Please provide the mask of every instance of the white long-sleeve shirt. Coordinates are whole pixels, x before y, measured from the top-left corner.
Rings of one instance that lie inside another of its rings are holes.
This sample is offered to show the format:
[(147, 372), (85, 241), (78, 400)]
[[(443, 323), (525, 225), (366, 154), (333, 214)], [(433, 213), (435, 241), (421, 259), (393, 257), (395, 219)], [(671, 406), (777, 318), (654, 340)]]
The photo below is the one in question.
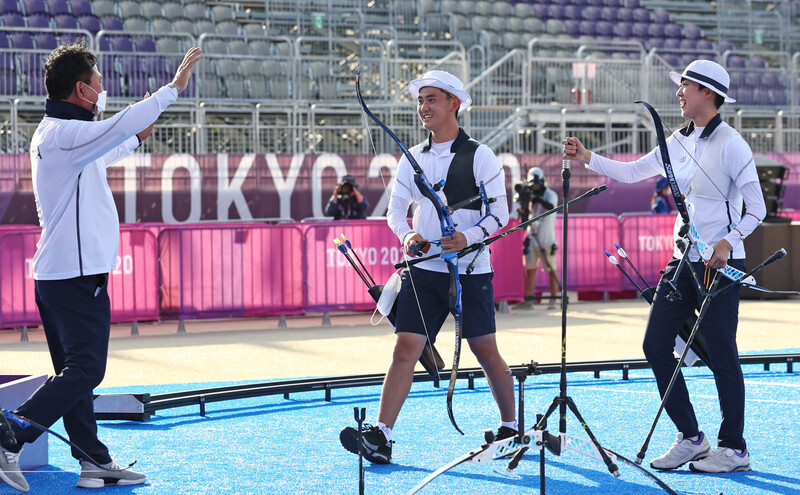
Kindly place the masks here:
[(130, 106), (108, 119), (94, 122), (84, 109), (66, 102), (48, 100), (47, 115), (38, 126), (32, 138), (30, 153), (34, 194), (42, 232), (33, 261), (33, 275), (35, 280), (60, 280), (112, 271), (116, 266), (119, 237), (119, 221), (115, 203), (106, 178), (106, 167), (129, 155), (139, 144), (136, 134), (150, 125), (179, 96), (174, 87), (167, 85), (154, 93), (152, 97)]
[[(389, 203), (387, 214), (388, 225), (402, 242), (413, 231), (429, 241), (440, 240), (442, 234), (436, 208), (430, 200), (422, 195), (414, 182), (414, 170), (404, 155), (398, 165), (395, 182)], [(476, 186), (483, 180), (488, 198), (498, 198), (490, 206), (492, 214), (496, 216), (503, 227), (507, 224), (509, 215), (507, 204), (504, 170), (494, 153), (485, 145), (480, 145), (475, 151), (473, 169)], [(423, 153), (424, 143), (413, 147), (409, 150), (422, 169), (431, 184), (447, 178), (450, 165), (455, 154), (450, 151), (454, 140), (444, 143), (434, 143), (429, 151)], [(465, 235), (468, 246), (486, 238), (484, 230), (475, 224), (484, 216), (485, 211), (462, 208), (451, 214), (457, 230)], [(485, 249), (475, 265), (473, 273), (478, 274), (491, 272), (490, 249)], [(417, 264), (419, 268), (440, 272), (448, 272), (446, 262), (440, 258)], [(480, 224), (491, 235), (502, 229), (492, 217), (483, 220)], [(459, 259), (459, 274), (465, 273), (466, 268), (475, 257), (474, 253)], [(412, 202), (418, 205), (413, 214), (412, 227), (408, 226), (406, 214)], [(442, 250), (437, 246), (432, 246), (426, 256), (438, 254)], [(443, 203), (447, 203), (445, 193), (441, 190), (437, 193)]]
[[(692, 220), (699, 233), (703, 242), (712, 245), (724, 238), (732, 246), (732, 258), (745, 258), (742, 240), (758, 226), (766, 214), (766, 210), (751, 149), (738, 133), (726, 141), (721, 153), (721, 166), (725, 174), (732, 178), (742, 197), (748, 213), (740, 219), (728, 217), (728, 211), (715, 200), (694, 195), (690, 186), (696, 173), (702, 174), (697, 165), (714, 133), (728, 124), (719, 120), (717, 115), (707, 127), (697, 128), (690, 126), (687, 130), (676, 130), (666, 141), (674, 172), (679, 188), (685, 196), (685, 202), (693, 207), (695, 212)], [(665, 175), (659, 148), (657, 147), (644, 157), (632, 162), (618, 162), (593, 153), (587, 167), (611, 178), (627, 183), (637, 182), (658, 175)], [(711, 226), (732, 222), (733, 226), (724, 237), (716, 234)], [(735, 206), (730, 206), (730, 210), (739, 217), (743, 212)], [(675, 225), (675, 238), (682, 223), (679, 215)], [(689, 255), (692, 262), (700, 258), (694, 249)], [(673, 255), (679, 258), (683, 255), (676, 246)]]

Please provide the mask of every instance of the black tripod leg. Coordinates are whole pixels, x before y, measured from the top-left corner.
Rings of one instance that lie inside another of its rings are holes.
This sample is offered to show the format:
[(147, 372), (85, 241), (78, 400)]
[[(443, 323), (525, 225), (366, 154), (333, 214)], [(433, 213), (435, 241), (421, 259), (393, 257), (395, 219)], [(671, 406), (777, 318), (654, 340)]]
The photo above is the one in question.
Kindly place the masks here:
[(714, 276), (711, 286), (705, 296), (702, 303), (699, 315), (691, 332), (687, 340), (683, 351), (677, 361), (675, 369), (666, 390), (665, 391), (653, 422), (646, 438), (635, 460), (637, 464), (641, 464), (646, 454), (647, 449), (657, 423), (673, 388), (675, 382), (681, 370), (682, 364), (698, 330), (701, 322), (705, 315), (715, 294), (714, 293), (719, 281), (719, 271)]
[(571, 397), (566, 397), (566, 403), (570, 410), (578, 420), (586, 432), (588, 436), (599, 452), (609, 471), (613, 476), (618, 477), (620, 476), (617, 465), (610, 458), (605, 450), (600, 444), (588, 425), (584, 420), (577, 407)]

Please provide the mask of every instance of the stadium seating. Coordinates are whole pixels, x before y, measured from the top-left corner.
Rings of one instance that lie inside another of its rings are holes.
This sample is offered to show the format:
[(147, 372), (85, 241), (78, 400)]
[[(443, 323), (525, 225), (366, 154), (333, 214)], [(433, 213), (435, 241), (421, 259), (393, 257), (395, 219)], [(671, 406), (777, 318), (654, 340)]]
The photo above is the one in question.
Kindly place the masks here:
[[(797, 108), (799, 62), (790, 61), (792, 53), (764, 54), (735, 39), (724, 39), (699, 16), (691, 17), (667, 0), (380, 0), (367, 10), (356, 0), (288, 2), (266, 2), (260, 11), (251, 4), (208, 2), (201, 0), (0, 0), (0, 99), (11, 96), (34, 100), (41, 95), (41, 60), (60, 41), (84, 36), (99, 54), (110, 97), (134, 100), (164, 82), (188, 46), (199, 44), (206, 54), (190, 93), (199, 99), (223, 105), (228, 101), (256, 103), (267, 100), (295, 109), (298, 101), (353, 102), (353, 69), (363, 66), (376, 67), (393, 82), (389, 85), (374, 81), (364, 86), (370, 97), (390, 102), (407, 101), (401, 88), (426, 64), (447, 60), (457, 72), (464, 66), (470, 79), (503, 73), (480, 96), (485, 104), (575, 104), (580, 84), (593, 103), (612, 105), (630, 102), (630, 91), (669, 69), (680, 70), (698, 56), (717, 60), (729, 69), (739, 106)], [(622, 90), (592, 75), (590, 82), (580, 82), (569, 67), (586, 62), (601, 64), (602, 77), (623, 81)], [(655, 101), (672, 101), (674, 91), (670, 85), (650, 84)], [(524, 81), (528, 85), (516, 100), (509, 96)], [(785, 39), (800, 39), (800, 34), (787, 33)], [(531, 53), (527, 52), (532, 40), (537, 40)], [(503, 58), (516, 49), (515, 55), (502, 62)]]

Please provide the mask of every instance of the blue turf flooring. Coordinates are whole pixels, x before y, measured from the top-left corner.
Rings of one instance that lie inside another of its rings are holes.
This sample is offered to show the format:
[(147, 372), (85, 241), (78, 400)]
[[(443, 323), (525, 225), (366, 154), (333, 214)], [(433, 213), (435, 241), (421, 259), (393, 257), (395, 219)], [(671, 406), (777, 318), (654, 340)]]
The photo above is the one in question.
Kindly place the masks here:
[[(136, 469), (148, 474), (147, 485), (103, 489), (110, 494), (238, 494), (289, 493), (358, 494), (357, 457), (343, 450), (337, 436), (342, 427), (354, 424), (353, 407), (367, 407), (367, 422), (375, 422), (381, 387), (334, 390), (332, 402), (324, 402), (324, 391), (295, 394), (285, 401), (281, 395), (209, 404), (206, 417), (200, 417), (198, 406), (163, 411), (147, 423), (101, 421), (99, 433), (121, 465), (138, 458)], [(656, 475), (681, 494), (800, 494), (800, 449), (796, 449), (799, 435), (800, 373), (787, 373), (784, 363), (764, 372), (762, 365), (744, 366), (747, 395), (746, 435), (754, 471), (717, 475), (691, 473), (687, 467)], [(467, 389), (466, 379), (459, 382), (454, 400), (454, 413), (460, 427), (468, 434), (462, 437), (451, 427), (445, 407), (446, 385), (436, 390), (430, 382), (415, 384), (395, 427), (393, 465), (371, 465), (365, 461), (366, 494), (404, 493), (432, 471), (481, 444), (483, 429), (498, 427), (497, 411), (485, 380), (478, 379), (474, 390)], [(630, 380), (622, 380), (620, 372), (603, 372), (598, 380), (589, 373), (568, 374), (569, 393), (602, 445), (633, 459), (643, 442), (659, 404), (655, 383), (650, 370), (630, 371)], [(567, 450), (560, 458), (547, 454), (546, 494), (655, 494), (664, 492), (639, 472), (620, 463), (621, 479), (613, 478), (602, 463)], [(464, 464), (435, 479), (421, 494), (539, 493), (539, 453), (527, 453), (513, 474), (505, 472), (506, 461), (494, 461), (489, 467)], [(50, 466), (26, 475), (33, 493), (52, 494), (87, 493), (75, 487), (79, 470), (66, 445), (50, 438)], [(684, 370), (702, 430), (713, 440), (721, 417), (712, 376), (705, 367)], [(526, 379), (526, 424), (532, 424), (558, 394), (558, 375), (542, 375)], [(667, 416), (663, 414), (648, 450), (645, 464), (670, 447), (676, 433)], [(157, 393), (222, 385), (208, 383), (117, 389), (104, 391)], [(577, 420), (568, 414), (568, 433), (585, 436)], [(549, 428), (557, 432), (557, 415), (551, 416)], [(0, 483), (0, 495), (17, 492)], [(63, 433), (60, 421), (55, 428)]]

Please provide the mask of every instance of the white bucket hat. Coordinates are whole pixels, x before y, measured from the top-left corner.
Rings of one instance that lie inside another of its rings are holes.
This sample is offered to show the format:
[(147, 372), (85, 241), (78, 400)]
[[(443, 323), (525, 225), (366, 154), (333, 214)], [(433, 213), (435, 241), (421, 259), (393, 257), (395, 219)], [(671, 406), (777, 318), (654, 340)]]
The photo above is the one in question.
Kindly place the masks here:
[(702, 85), (723, 96), (726, 103), (736, 103), (735, 99), (728, 97), (727, 93), (729, 89), (730, 79), (729, 75), (725, 69), (720, 65), (712, 61), (706, 60), (695, 60), (688, 65), (682, 74), (672, 71), (669, 74), (670, 79), (677, 85), (681, 85), (681, 79), (687, 79)]
[(420, 90), (425, 87), (435, 87), (443, 90), (453, 95), (459, 99), (461, 103), (459, 109), (462, 112), (472, 104), (472, 100), (470, 96), (464, 89), (464, 85), (461, 80), (446, 71), (432, 70), (424, 74), (421, 79), (411, 81), (408, 86), (408, 90), (414, 98), (418, 98)]

